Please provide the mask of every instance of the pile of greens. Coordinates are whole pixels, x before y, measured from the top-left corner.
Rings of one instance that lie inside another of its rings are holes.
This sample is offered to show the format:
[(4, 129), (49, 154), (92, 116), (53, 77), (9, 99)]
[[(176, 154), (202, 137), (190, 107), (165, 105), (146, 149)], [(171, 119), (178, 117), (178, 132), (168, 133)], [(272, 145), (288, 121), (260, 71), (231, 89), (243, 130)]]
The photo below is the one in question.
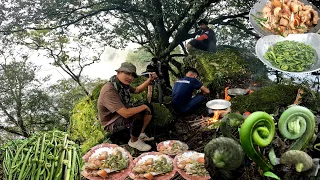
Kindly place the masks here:
[(59, 131), (49, 131), (51, 132), (46, 132), (35, 134), (26, 139), (13, 140), (1, 147), (2, 154), (4, 175), (6, 180), (25, 180), (34, 179), (39, 180), (43, 179), (50, 180), (80, 180), (81, 178), (80, 172), (82, 165), (82, 158), (79, 156), (80, 152), (79, 146), (72, 141), (68, 140), (68, 136), (66, 133)]
[(272, 65), (282, 70), (292, 72), (301, 72), (310, 69), (316, 62), (316, 52), (311, 46), (304, 43), (293, 41), (286, 40), (277, 43), (272, 46), (271, 45), (265, 55), (265, 58), (269, 61), (270, 61)]

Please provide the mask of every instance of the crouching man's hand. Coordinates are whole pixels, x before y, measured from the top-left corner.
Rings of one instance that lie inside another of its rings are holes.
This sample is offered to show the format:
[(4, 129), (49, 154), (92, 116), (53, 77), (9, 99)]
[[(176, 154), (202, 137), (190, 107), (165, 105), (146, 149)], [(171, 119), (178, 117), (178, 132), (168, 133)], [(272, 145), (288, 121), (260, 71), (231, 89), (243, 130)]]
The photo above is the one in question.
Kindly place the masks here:
[(149, 75), (149, 80), (152, 81), (158, 78), (157, 74), (155, 72), (151, 72)]

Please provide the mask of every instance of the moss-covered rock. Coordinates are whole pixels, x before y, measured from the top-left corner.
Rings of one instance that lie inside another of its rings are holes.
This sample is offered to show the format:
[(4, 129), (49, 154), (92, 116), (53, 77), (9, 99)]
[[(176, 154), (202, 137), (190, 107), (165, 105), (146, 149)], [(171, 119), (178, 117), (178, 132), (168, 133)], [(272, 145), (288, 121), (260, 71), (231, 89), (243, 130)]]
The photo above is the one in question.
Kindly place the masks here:
[(152, 103), (154, 111), (154, 113), (153, 118), (150, 124), (151, 126), (156, 127), (164, 127), (168, 126), (168, 125), (171, 121), (172, 123), (173, 117), (171, 113), (166, 106), (162, 105), (158, 103)]
[(217, 53), (211, 53), (203, 51), (194, 51), (188, 56), (184, 59), (184, 68), (189, 66), (197, 68), (200, 73), (201, 80), (205, 83), (204, 84), (219, 92), (223, 91), (223, 89), (227, 86), (244, 87), (248, 87), (251, 80), (253, 76), (255, 80), (262, 79), (268, 79), (266, 67), (251, 53), (244, 49), (235, 48), (230, 46), (231, 47), (220, 46)]
[(245, 67), (246, 69), (246, 64), (245, 62), (236, 52), (229, 49), (225, 49), (225, 50), (218, 51), (217, 53), (209, 53), (200, 51), (189, 56), (185, 58), (185, 65), (197, 68), (200, 73), (202, 78), (204, 82), (211, 82), (215, 80), (216, 80), (216, 76), (220, 76), (216, 73), (221, 73), (224, 77), (228, 77), (233, 76), (236, 74), (246, 74)]
[(236, 111), (238, 111), (242, 113), (246, 111), (252, 112), (259, 111), (264, 111), (268, 113), (273, 113), (278, 109), (276, 108), (286, 107), (292, 104), (295, 100), (297, 92), (300, 87), (296, 85), (290, 85), (276, 84), (278, 85), (267, 86), (262, 89), (256, 91), (246, 96), (237, 96), (231, 99), (231, 101), (232, 107), (231, 105), (232, 111), (238, 112)]

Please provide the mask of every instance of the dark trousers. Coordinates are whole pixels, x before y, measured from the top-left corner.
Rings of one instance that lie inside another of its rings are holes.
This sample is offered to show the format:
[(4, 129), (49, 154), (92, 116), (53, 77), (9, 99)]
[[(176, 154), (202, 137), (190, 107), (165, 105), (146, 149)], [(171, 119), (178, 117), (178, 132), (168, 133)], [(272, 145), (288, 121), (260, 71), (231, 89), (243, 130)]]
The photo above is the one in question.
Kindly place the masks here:
[(129, 118), (120, 117), (113, 123), (108, 126), (105, 127), (105, 130), (111, 132), (111, 133), (118, 132), (125, 129), (129, 129), (130, 127), (130, 133), (132, 136), (139, 137), (142, 128), (144, 123), (144, 120), (143, 120), (145, 113), (145, 111), (143, 111)]
[(173, 104), (173, 106), (174, 110), (178, 112), (179, 113), (185, 113), (194, 112), (198, 107), (201, 103), (202, 102), (205, 100), (205, 96), (202, 94), (197, 94), (197, 95), (193, 97), (190, 101), (184, 104)]
[(208, 45), (202, 41), (201, 41), (194, 39), (190, 41), (190, 43), (194, 48), (199, 49), (205, 51), (207, 51), (208, 47)]

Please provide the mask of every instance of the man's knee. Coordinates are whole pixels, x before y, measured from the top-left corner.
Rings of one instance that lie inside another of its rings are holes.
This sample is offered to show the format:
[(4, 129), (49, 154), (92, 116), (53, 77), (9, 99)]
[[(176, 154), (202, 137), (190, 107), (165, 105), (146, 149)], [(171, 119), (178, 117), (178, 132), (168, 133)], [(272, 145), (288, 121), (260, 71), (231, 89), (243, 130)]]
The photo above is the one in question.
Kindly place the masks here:
[(141, 112), (136, 114), (131, 117), (131, 118), (133, 122), (136, 121), (143, 120), (144, 114), (145, 116), (145, 111), (143, 111)]
[(143, 124), (144, 120), (143, 122), (144, 114), (146, 113), (139, 113), (131, 117), (132, 121), (131, 129), (130, 131), (131, 135), (135, 137), (139, 137), (139, 136), (141, 132), (142, 126), (143, 128)]
[(189, 102), (188, 104), (190, 104), (194, 105), (202, 103), (205, 99), (205, 96), (202, 94), (198, 94), (192, 98)]
[(188, 44), (190, 46), (191, 48), (191, 46), (196, 48), (197, 44), (197, 40), (195, 39), (191, 40)]

